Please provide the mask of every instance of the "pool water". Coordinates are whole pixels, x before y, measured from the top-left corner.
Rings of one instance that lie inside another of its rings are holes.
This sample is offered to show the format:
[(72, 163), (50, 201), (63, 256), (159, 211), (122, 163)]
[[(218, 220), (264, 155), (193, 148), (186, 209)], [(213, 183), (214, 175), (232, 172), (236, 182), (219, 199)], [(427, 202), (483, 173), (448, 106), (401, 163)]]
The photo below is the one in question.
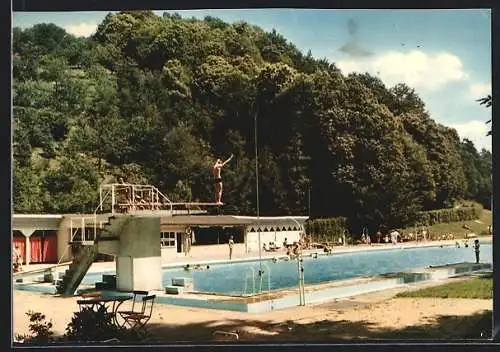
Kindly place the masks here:
[[(346, 253), (331, 255), (321, 255), (316, 258), (305, 257), (303, 261), (305, 284), (312, 284), (364, 276), (372, 276), (381, 274), (398, 272), (427, 267), (462, 262), (475, 262), (475, 255), (471, 246), (458, 248), (453, 245), (444, 247), (402, 248)], [(256, 294), (263, 291), (297, 287), (298, 283), (298, 272), (297, 261), (293, 260), (289, 261), (279, 260), (275, 263), (271, 260), (262, 260), (262, 267), (264, 273), (261, 280), (258, 274), (260, 266), (259, 261), (210, 265), (210, 269), (185, 271), (183, 268), (167, 269), (163, 271), (163, 286), (171, 285), (171, 279), (175, 277), (188, 277), (192, 278), (195, 291), (221, 294), (235, 296), (244, 296)], [(480, 261), (484, 263), (492, 263), (492, 244), (481, 244)], [(84, 283), (100, 281), (100, 273), (89, 274), (84, 279)]]

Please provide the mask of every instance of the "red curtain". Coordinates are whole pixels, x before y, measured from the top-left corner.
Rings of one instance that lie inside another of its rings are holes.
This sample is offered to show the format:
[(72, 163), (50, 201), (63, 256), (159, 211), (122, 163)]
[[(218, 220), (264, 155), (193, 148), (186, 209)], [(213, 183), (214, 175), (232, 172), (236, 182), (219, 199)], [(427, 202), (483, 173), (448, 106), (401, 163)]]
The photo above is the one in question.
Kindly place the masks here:
[(57, 234), (50, 231), (41, 231), (40, 235), (39, 233), (35, 234), (30, 237), (31, 259), (32, 263), (57, 263)]
[(57, 235), (55, 234), (50, 234), (45, 237), (45, 241), (43, 249), (43, 259), (45, 263), (57, 263), (58, 259), (57, 254)]
[(31, 251), (30, 262), (33, 263), (41, 263), (43, 262), (42, 257), (43, 251), (42, 253), (44, 239), (42, 235), (32, 235), (30, 238), (30, 247)]
[(17, 244), (18, 248), (19, 246), (19, 250), (22, 256), (22, 261), (25, 265), (26, 259), (26, 254), (25, 241), (25, 237), (22, 235), (14, 235), (13, 238), (13, 250)]

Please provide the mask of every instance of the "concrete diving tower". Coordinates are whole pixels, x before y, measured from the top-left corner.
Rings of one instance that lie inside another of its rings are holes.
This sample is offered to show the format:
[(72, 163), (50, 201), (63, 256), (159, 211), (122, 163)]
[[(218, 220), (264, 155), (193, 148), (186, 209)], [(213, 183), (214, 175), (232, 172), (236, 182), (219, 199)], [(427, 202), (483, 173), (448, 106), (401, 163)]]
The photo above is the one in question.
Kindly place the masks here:
[(110, 216), (108, 222), (101, 227), (97, 229), (96, 237), (92, 244), (88, 244), (82, 247), (57, 285), (57, 292), (66, 296), (74, 294), (96, 257), (98, 253), (116, 256), (116, 290), (128, 292), (134, 290), (154, 290), (161, 289), (162, 285), (161, 250), (160, 245), (160, 217), (124, 215)]

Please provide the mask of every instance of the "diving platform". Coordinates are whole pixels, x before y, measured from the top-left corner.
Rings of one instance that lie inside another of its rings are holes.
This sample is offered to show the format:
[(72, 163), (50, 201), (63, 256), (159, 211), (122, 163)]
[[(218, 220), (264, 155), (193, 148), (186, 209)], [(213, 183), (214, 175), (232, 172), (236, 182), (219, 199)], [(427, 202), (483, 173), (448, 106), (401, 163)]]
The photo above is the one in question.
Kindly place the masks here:
[(197, 201), (179, 202), (171, 200), (153, 185), (135, 184), (122, 182), (122, 183), (105, 184), (100, 186), (99, 191), (99, 206), (97, 210), (101, 213), (109, 213), (112, 215), (119, 213), (147, 215), (146, 214), (165, 216), (187, 214), (205, 214), (207, 210), (201, 209), (208, 207), (220, 207), (224, 205), (214, 202), (201, 202)]

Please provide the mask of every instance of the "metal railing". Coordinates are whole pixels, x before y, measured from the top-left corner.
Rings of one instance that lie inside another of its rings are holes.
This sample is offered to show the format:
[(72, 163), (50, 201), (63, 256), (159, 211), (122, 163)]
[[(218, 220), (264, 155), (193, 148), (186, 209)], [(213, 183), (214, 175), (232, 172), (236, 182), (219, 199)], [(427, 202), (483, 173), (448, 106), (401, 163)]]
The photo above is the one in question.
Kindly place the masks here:
[(246, 277), (245, 275), (244, 288), (244, 294), (245, 296), (248, 295), (248, 279), (252, 278), (252, 296), (253, 294), (254, 296), (256, 287), (255, 286), (255, 269), (252, 267), (250, 267), (250, 273), (247, 273)]
[[(93, 233), (93, 243), (97, 238), (97, 225), (99, 222), (99, 229), (103, 229), (103, 221), (97, 222), (97, 213), (99, 209), (102, 209), (102, 205), (109, 195), (109, 192), (106, 192), (103, 197), (100, 191), (100, 202), (98, 206), (94, 209), (93, 217), (85, 216), (70, 218), (70, 239), (68, 245), (62, 255), (59, 259), (57, 264), (60, 264), (63, 258), (67, 255), (69, 250), (74, 242), (74, 240), (80, 229), (81, 233), (81, 241), (83, 245), (90, 241), (85, 241), (86, 231), (86, 220), (92, 219)], [(81, 226), (77, 227), (72, 226), (74, 220), (81, 222)]]
[(100, 185), (99, 194), (100, 203), (99, 210), (103, 213), (105, 197), (103, 196), (103, 192), (107, 192), (111, 194), (111, 213), (115, 214), (117, 209), (125, 209), (126, 211), (145, 210), (160, 210), (166, 207), (172, 212), (174, 203), (154, 186), (149, 185), (122, 183), (112, 183), (114, 184)]

